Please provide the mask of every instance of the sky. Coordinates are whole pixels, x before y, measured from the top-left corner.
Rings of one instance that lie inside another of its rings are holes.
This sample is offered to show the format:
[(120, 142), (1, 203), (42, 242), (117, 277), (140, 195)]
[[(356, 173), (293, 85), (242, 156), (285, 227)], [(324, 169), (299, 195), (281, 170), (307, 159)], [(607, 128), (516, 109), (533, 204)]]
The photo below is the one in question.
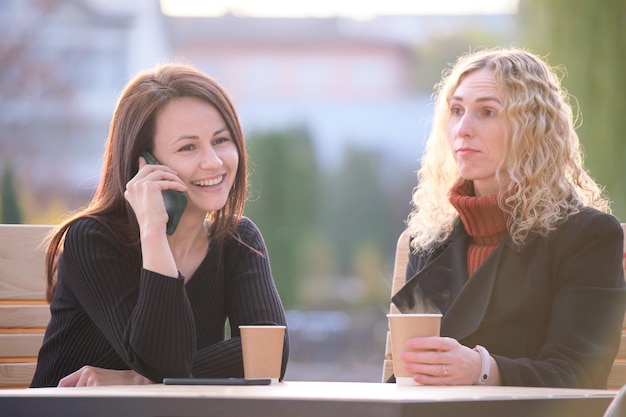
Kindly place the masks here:
[(229, 12), (237, 15), (246, 16), (271, 17), (327, 17), (334, 16), (349, 17), (359, 19), (368, 18), (378, 15), (470, 14), (499, 14), (516, 13), (519, 0), (375, 0), (319, 0), (309, 1), (287, 0), (160, 0), (162, 9), (165, 14), (183, 16), (218, 16)]

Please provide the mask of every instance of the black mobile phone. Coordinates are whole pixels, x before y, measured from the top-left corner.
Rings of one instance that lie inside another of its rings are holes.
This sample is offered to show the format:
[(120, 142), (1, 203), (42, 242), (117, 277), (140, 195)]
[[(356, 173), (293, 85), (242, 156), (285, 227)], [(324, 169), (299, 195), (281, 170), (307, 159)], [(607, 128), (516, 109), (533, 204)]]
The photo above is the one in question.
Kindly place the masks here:
[[(186, 207), (188, 200), (186, 193), (180, 191), (168, 189), (162, 191), (166, 209), (168, 216), (168, 220), (166, 230), (167, 235), (172, 235), (175, 230)], [(145, 158), (148, 164), (156, 165), (159, 164), (156, 160), (150, 153), (143, 151), (140, 155)]]
[(163, 385), (269, 385), (271, 382), (271, 378), (163, 378)]

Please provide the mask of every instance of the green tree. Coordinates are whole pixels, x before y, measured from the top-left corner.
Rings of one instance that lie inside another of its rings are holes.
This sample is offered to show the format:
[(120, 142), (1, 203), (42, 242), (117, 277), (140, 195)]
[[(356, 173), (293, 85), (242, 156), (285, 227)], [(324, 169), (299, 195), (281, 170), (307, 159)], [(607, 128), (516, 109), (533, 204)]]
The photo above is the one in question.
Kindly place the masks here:
[(545, 56), (551, 65), (565, 67), (563, 85), (576, 100), (572, 104), (581, 116), (577, 130), (585, 152), (587, 166), (591, 174), (598, 182), (606, 187), (607, 194), (613, 202), (614, 215), (626, 222), (626, 118), (622, 116), (626, 110), (626, 101), (623, 96), (626, 89), (626, 78), (623, 74), (626, 63), (626, 38), (624, 26), (626, 19), (626, 0), (520, 0), (519, 11), (522, 44), (535, 52)]
[(360, 148), (350, 145), (346, 150), (343, 164), (339, 171), (328, 177), (323, 188), (326, 194), (323, 199), (326, 203), (322, 213), (322, 222), (320, 226), (335, 245), (339, 263), (339, 273), (344, 276), (353, 275), (354, 259), (359, 249), (367, 247), (380, 253), (385, 253), (389, 246), (388, 236), (395, 230), (390, 223), (389, 208), (391, 201), (384, 189), (382, 159), (378, 152)]
[(429, 93), (433, 92), (435, 84), (440, 81), (443, 69), (449, 67), (450, 63), (454, 62), (457, 57), (471, 50), (494, 47), (512, 42), (512, 39), (505, 39), (501, 36), (485, 29), (477, 27), (456, 33), (444, 33), (428, 39), (428, 42), (424, 42), (417, 45), (413, 50), (413, 56), (416, 66), (420, 70), (415, 72), (414, 76), (416, 88), (420, 91), (424, 91)]
[(274, 278), (284, 304), (287, 308), (294, 307), (297, 302), (298, 287), (305, 271), (305, 248), (319, 201), (316, 194), (316, 184), (318, 175), (312, 141), (307, 131), (303, 129), (288, 130), (257, 134), (249, 136), (248, 145), (251, 162), (250, 166), (251, 198), (247, 204), (246, 213), (259, 227), (263, 234), (269, 252)]
[(2, 187), (1, 192), (2, 198), (1, 223), (6, 224), (20, 224), (22, 221), (21, 211), (19, 206), (17, 190), (15, 186), (12, 166), (6, 163), (2, 177)]

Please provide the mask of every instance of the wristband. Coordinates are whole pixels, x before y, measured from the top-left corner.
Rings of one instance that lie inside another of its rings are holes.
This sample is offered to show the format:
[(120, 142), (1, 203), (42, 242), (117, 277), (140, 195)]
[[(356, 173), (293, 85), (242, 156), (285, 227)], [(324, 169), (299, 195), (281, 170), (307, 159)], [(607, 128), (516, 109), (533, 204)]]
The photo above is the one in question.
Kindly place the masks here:
[(481, 369), (480, 374), (478, 379), (474, 385), (485, 385), (490, 375), (490, 357), (489, 353), (485, 347), (477, 345), (472, 349), (479, 353), (481, 357)]

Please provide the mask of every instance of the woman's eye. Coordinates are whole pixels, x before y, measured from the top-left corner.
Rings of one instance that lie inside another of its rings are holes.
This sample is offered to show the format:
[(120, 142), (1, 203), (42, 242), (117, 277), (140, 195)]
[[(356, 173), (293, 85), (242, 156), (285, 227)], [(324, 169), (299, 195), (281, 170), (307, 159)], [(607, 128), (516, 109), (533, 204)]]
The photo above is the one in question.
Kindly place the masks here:
[(214, 144), (217, 145), (230, 141), (230, 139), (226, 137), (219, 137), (214, 140)]
[(461, 109), (458, 107), (455, 107), (451, 108), (451, 114), (453, 115), (457, 115), (457, 116), (462, 114), (462, 109)]
[(194, 145), (190, 144), (183, 146), (178, 150), (181, 151), (190, 151), (194, 149)]

